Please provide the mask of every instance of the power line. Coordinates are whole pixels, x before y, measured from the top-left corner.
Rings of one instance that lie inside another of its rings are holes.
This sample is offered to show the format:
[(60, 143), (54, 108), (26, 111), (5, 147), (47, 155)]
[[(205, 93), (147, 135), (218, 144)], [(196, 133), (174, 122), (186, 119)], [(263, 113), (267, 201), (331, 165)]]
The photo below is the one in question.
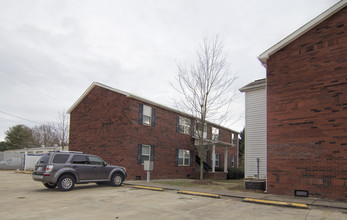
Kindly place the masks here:
[(1, 113), (14, 117), (18, 119), (24, 120), (29, 122), (37, 124), (42, 124), (38, 122), (37, 122), (27, 119), (26, 119), (22, 117), (17, 116), (12, 114), (7, 113), (0, 110), (0, 114)]

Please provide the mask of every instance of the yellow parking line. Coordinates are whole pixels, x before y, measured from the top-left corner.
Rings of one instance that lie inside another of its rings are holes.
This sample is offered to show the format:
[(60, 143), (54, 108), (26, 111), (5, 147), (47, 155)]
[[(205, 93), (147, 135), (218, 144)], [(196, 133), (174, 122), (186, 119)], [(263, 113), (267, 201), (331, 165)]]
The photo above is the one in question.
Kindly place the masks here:
[(194, 195), (198, 196), (202, 196), (216, 198), (220, 198), (220, 195), (216, 194), (206, 193), (199, 192), (185, 191), (179, 191), (176, 193), (183, 194)]
[(293, 207), (298, 208), (302, 208), (306, 209), (309, 207), (305, 204), (299, 203), (283, 202), (277, 201), (266, 200), (256, 199), (247, 198), (243, 199), (243, 202), (248, 202), (264, 204), (272, 205), (283, 206)]
[(134, 185), (133, 188), (144, 189), (152, 190), (157, 191), (162, 191), (165, 189), (156, 187), (141, 186)]

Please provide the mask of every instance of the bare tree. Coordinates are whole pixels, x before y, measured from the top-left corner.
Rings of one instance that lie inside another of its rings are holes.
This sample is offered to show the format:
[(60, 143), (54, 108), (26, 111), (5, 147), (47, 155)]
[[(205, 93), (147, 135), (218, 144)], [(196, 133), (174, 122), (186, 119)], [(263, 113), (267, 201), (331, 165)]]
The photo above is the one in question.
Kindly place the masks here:
[(35, 140), (35, 144), (38, 146), (43, 146), (48, 147), (56, 145), (59, 143), (58, 137), (53, 124), (51, 123), (46, 123), (39, 126), (36, 126), (32, 129), (33, 133), (33, 139)]
[(197, 58), (196, 63), (188, 67), (180, 65), (178, 67), (177, 86), (172, 86), (181, 94), (181, 98), (175, 101), (178, 108), (186, 112), (190, 112), (197, 120), (196, 125), (196, 134), (198, 142), (195, 147), (200, 160), (200, 179), (203, 179), (203, 161), (205, 161), (209, 146), (204, 135), (206, 131), (206, 120), (210, 120), (220, 125), (227, 118), (235, 93), (231, 91), (233, 90), (232, 86), (237, 77), (233, 74), (231, 74), (230, 67), (223, 52), (223, 44), (217, 35), (210, 39), (205, 38), (197, 51)]
[(54, 122), (47, 122), (39, 126), (36, 126), (31, 129), (32, 131), (32, 137), (34, 144), (34, 145), (39, 146), (46, 146), (44, 147), (53, 146), (59, 146), (64, 147), (68, 145), (69, 125), (68, 123), (69, 119), (67, 114), (63, 111), (59, 112), (58, 119)]
[(57, 120), (55, 124), (55, 128), (59, 141), (59, 145), (62, 147), (64, 147), (68, 145), (69, 133), (69, 117), (64, 110), (61, 112), (60, 112)]

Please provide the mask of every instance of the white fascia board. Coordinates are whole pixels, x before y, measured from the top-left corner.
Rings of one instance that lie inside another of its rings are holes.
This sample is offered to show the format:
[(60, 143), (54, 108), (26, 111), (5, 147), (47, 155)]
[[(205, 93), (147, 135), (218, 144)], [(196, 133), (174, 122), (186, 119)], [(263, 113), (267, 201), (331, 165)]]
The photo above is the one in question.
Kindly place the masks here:
[(113, 88), (97, 82), (93, 82), (87, 89), (73, 105), (68, 109), (67, 113), (70, 114), (75, 108), (89, 93), (95, 86), (97, 86), (116, 92), (122, 94), (126, 96), (129, 96), (130, 94), (123, 91), (119, 90)]
[(262, 84), (264, 85), (259, 85), (248, 87), (244, 87), (238, 90), (241, 92), (247, 92), (251, 91), (258, 90), (266, 88), (266, 84)]
[(91, 84), (87, 89), (74, 104), (68, 109), (67, 113), (70, 114), (71, 114), (71, 113), (75, 108), (85, 97), (95, 86), (95, 82)]
[[(154, 102), (135, 95), (119, 90), (103, 84), (97, 82), (93, 82), (81, 96), (68, 110), (67, 113), (70, 114), (80, 103), (89, 93), (95, 86), (98, 86), (106, 89), (126, 96), (133, 99), (158, 107), (162, 108), (169, 111), (174, 112), (183, 116), (185, 116), (191, 118), (196, 118), (193, 116), (188, 114), (172, 108), (159, 104)], [(208, 123), (232, 132), (235, 133), (239, 134), (239, 132), (210, 122), (206, 122)]]
[[(171, 108), (154, 102), (143, 98), (132, 94), (128, 94), (130, 95), (127, 97), (135, 99), (144, 103), (150, 104), (154, 106), (159, 107), (164, 109), (178, 114), (182, 116), (185, 116), (189, 118), (197, 119), (197, 118), (187, 113)], [(220, 125), (206, 121), (209, 124), (232, 132), (235, 133), (239, 134), (240, 132), (233, 130), (229, 128), (224, 127)]]
[(258, 58), (262, 64), (262, 65), (266, 67), (267, 61), (270, 56), (278, 51), (298, 38), (310, 30), (314, 27), (334, 14), (344, 8), (347, 4), (347, 0), (341, 0), (333, 6), (301, 27), (297, 30), (276, 44), (258, 56)]
[[(266, 88), (266, 83), (267, 85), (266, 78), (262, 79), (253, 81), (255, 82), (250, 83), (243, 87), (238, 90), (241, 92), (246, 92), (250, 91), (257, 90), (261, 89)], [(255, 83), (258, 82), (260, 83)]]

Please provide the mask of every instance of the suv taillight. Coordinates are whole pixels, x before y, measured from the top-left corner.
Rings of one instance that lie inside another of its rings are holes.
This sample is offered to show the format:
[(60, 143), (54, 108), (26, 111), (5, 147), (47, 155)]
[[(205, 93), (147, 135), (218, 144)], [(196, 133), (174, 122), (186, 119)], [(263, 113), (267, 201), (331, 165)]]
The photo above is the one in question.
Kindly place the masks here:
[(46, 172), (52, 172), (54, 167), (53, 165), (47, 165), (46, 168)]

